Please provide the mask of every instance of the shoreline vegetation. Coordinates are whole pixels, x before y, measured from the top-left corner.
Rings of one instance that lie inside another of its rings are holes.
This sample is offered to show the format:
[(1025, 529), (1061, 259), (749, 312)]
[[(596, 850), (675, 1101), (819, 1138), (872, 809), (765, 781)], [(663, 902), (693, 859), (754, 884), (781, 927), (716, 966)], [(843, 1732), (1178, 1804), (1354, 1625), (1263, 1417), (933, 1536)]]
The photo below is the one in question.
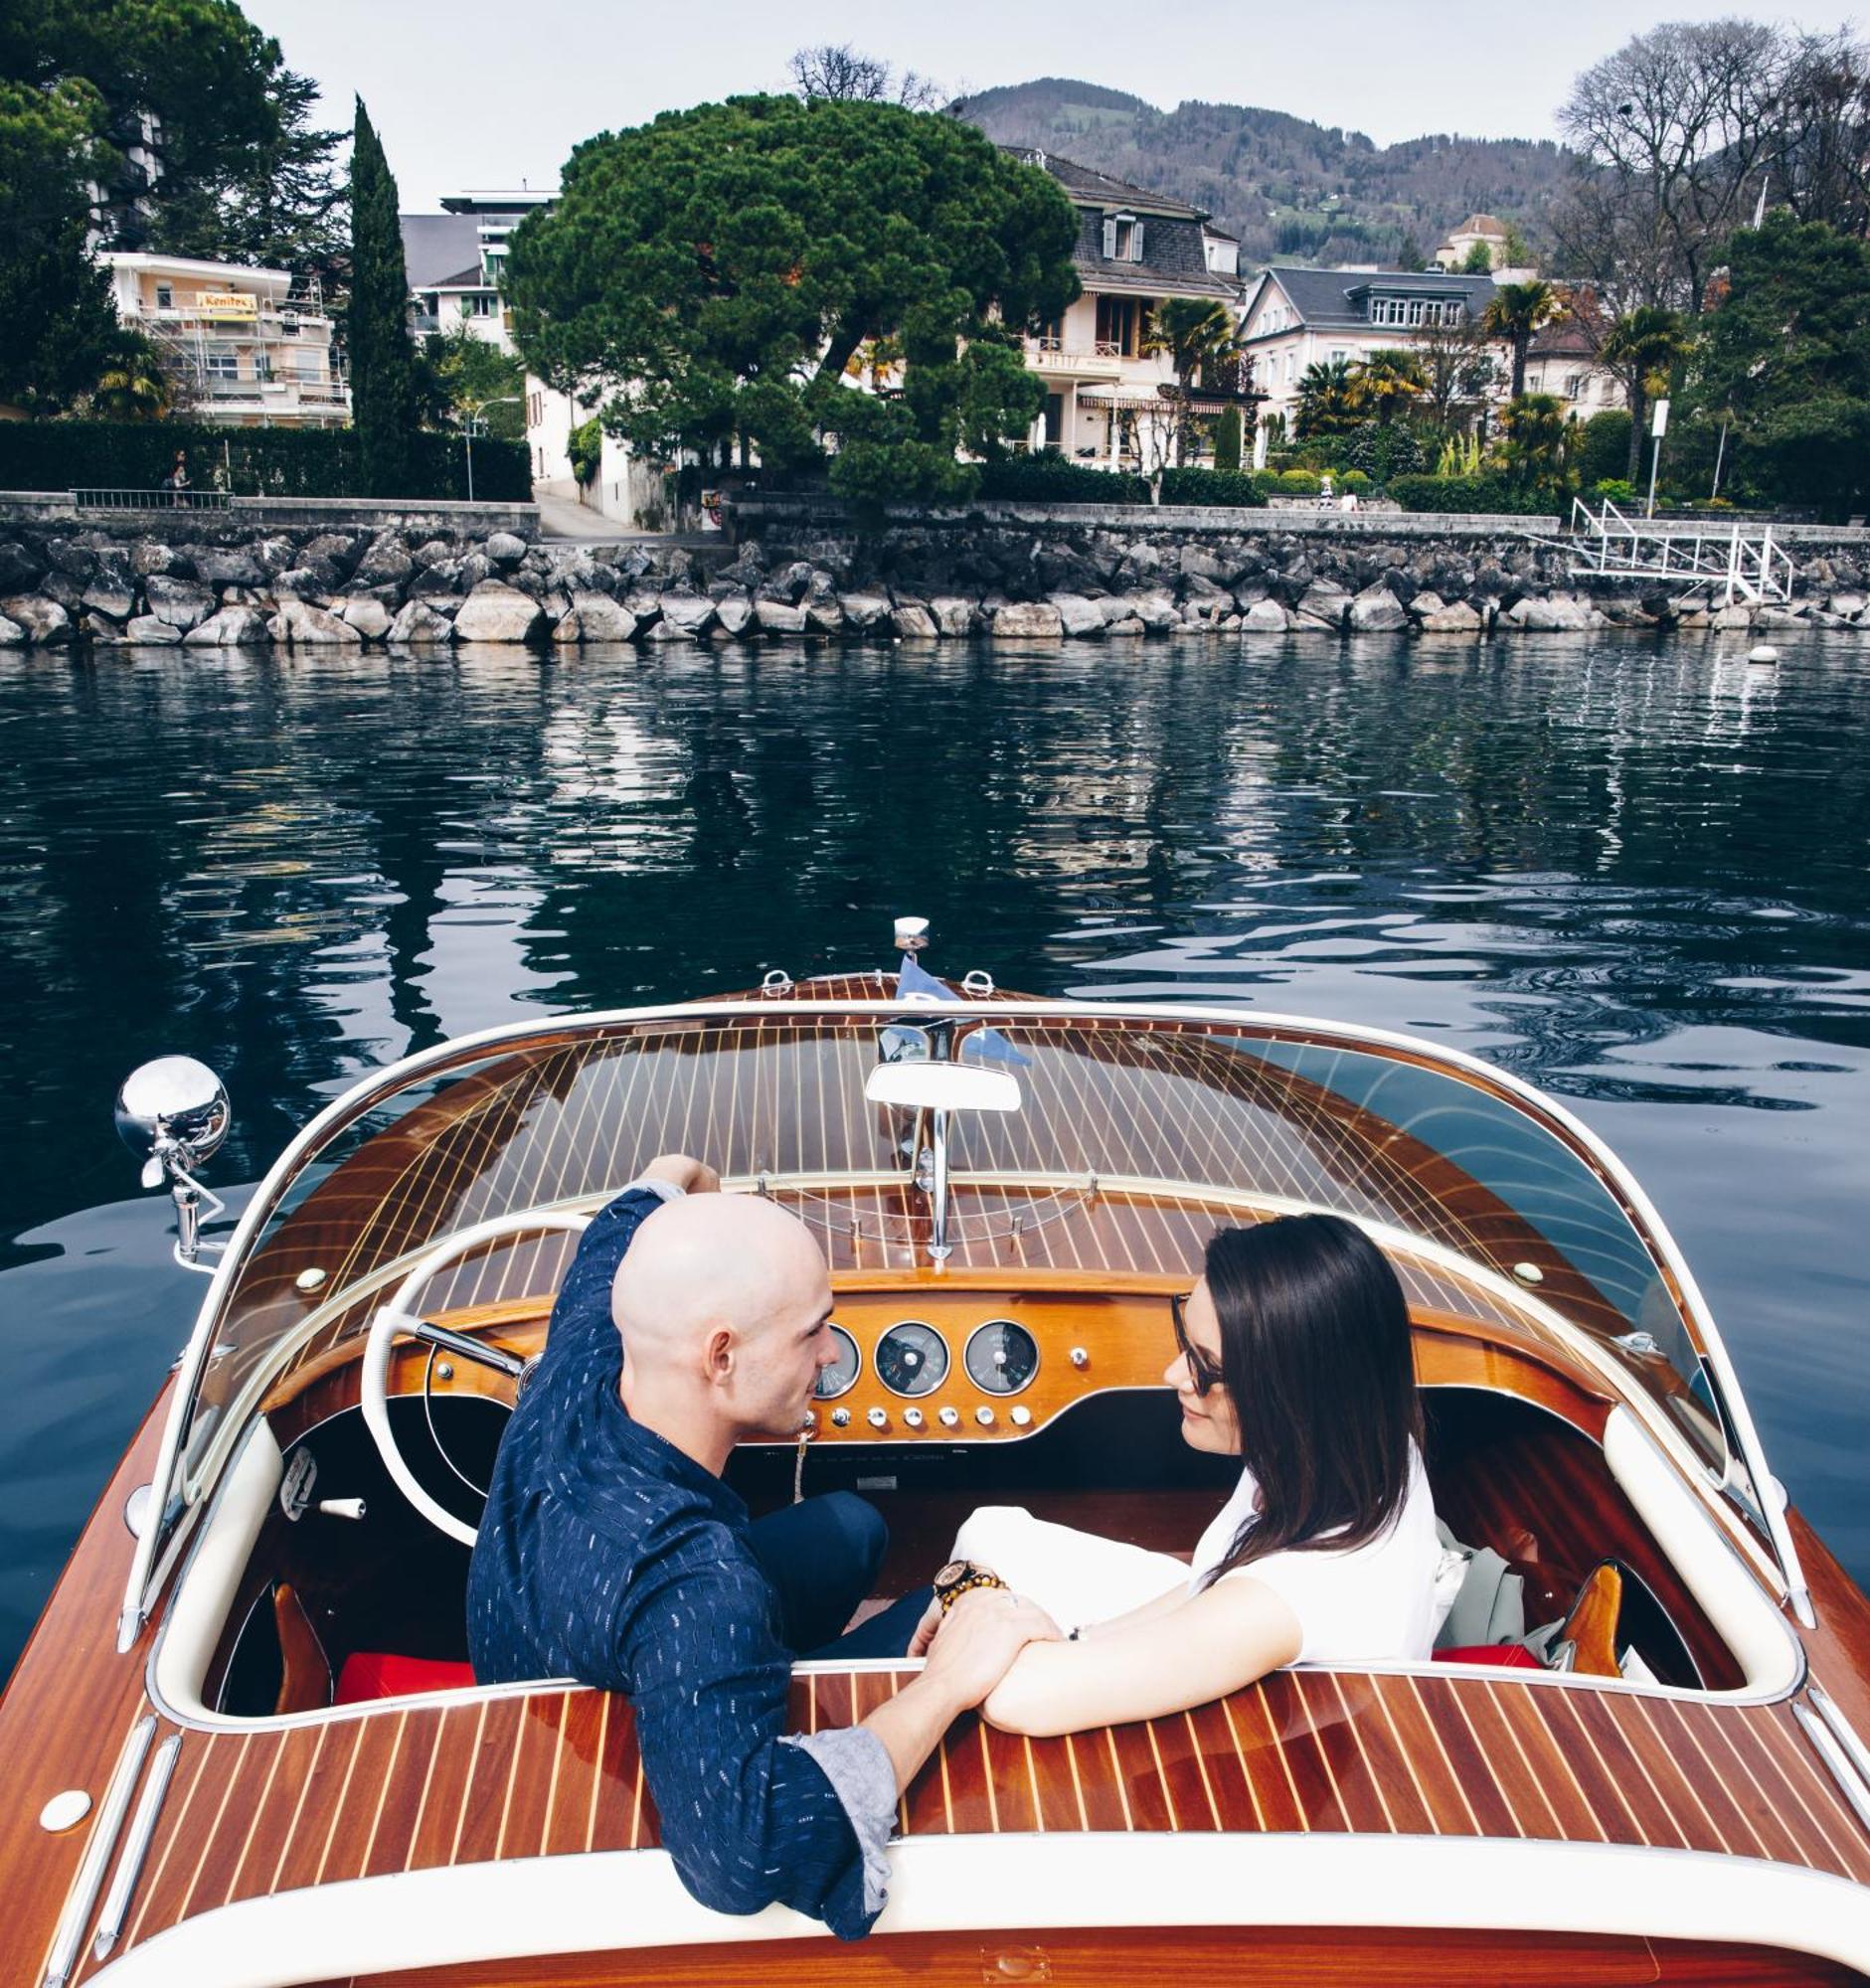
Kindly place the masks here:
[(1565, 552), (1515, 533), (1505, 521), (1408, 520), (1404, 531), (1372, 518), (1352, 532), (1299, 528), (1273, 512), (1264, 526), (997, 519), (889, 521), (863, 533), (767, 519), (765, 539), (691, 547), (639, 541), (613, 545), (537, 544), (513, 530), (461, 536), (416, 528), (196, 527), (192, 518), (80, 530), (26, 521), (0, 526), (0, 647), (440, 649), (459, 643), (531, 645), (565, 651), (599, 641), (689, 645), (765, 638), (1101, 640), (1172, 635), (1510, 634), (1611, 629), (1870, 629), (1870, 536), (1793, 544), (1796, 574), (1789, 603), (1733, 607), (1653, 581), (1586, 591), (1570, 574)]

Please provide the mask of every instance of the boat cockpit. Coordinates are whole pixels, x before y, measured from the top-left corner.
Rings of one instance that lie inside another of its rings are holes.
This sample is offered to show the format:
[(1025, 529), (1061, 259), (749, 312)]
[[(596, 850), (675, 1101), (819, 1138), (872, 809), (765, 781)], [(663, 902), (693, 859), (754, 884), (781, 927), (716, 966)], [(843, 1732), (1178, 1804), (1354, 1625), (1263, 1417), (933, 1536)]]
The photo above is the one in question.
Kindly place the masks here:
[[(1582, 1124), (1525, 1084), (1458, 1054), (1401, 1037), (1248, 1012), (1006, 999), (981, 980), (919, 987), (878, 974), (769, 985), (749, 997), (538, 1025), (445, 1044), (365, 1083), (310, 1124), (262, 1183), (222, 1255), (180, 1374), (123, 1611), (129, 1637), (172, 1582), (150, 1671), (151, 1698), (200, 1724), (313, 1719), (338, 1702), (466, 1684), (463, 1595), (468, 1553), (492, 1459), (584, 1223), (657, 1151), (705, 1156), (733, 1190), (768, 1195), (812, 1226), (832, 1265), (839, 1353), (799, 1441), (745, 1445), (729, 1474), (756, 1513), (806, 1493), (849, 1487), (874, 1501), (891, 1528), (875, 1603), (928, 1577), (969, 1510), (998, 1502), (1184, 1556), (1231, 1488), (1232, 1470), (1185, 1447), (1163, 1371), (1174, 1355), (1170, 1298), (1188, 1288), (1214, 1228), (1321, 1208), (1358, 1220), (1395, 1264), (1408, 1296), (1438, 1513), (1452, 1540), (1509, 1583), (1525, 1631), (1566, 1621), (1608, 1563), (1622, 1590), (1608, 1661), (1562, 1627), (1530, 1662), (1689, 1693), (1758, 1696), (1786, 1690), (1801, 1660), (1782, 1610), (1802, 1601), (1797, 1562), (1718, 1336), (1687, 1270), (1639, 1189)], [(184, 1201), (205, 1136), (172, 1138), (167, 1173)], [(1495, 1624), (1454, 1649), (1463, 1664), (1521, 1642)]]

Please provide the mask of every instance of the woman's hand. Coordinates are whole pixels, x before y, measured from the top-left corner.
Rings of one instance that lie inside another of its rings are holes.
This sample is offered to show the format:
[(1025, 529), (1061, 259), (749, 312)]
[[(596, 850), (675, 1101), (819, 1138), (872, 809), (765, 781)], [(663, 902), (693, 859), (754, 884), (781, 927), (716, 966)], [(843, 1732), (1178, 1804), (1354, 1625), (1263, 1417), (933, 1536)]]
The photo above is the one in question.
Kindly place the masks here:
[(957, 1597), (937, 1626), (930, 1647), (926, 1677), (939, 1680), (954, 1693), (962, 1710), (977, 1706), (999, 1682), (1027, 1644), (1058, 1639), (1059, 1633), (1050, 1616), (1036, 1604), (1005, 1589), (975, 1588)]
[(938, 1600), (933, 1600), (921, 1619), (908, 1645), (907, 1655), (912, 1658), (919, 1658), (927, 1655), (943, 1620), (943, 1612)]

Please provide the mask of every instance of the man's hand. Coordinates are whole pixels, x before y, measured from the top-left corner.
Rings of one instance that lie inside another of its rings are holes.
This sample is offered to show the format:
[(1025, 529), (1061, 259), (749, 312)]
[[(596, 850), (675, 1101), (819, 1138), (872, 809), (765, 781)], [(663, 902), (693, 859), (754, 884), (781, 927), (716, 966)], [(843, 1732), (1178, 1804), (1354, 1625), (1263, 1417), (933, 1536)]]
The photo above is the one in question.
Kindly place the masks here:
[(721, 1180), (717, 1171), (705, 1162), (684, 1154), (675, 1153), (656, 1156), (639, 1169), (637, 1178), (659, 1180), (680, 1188), (689, 1194), (720, 1192)]
[(1027, 1642), (1061, 1639), (1059, 1630), (1048, 1614), (1033, 1602), (1004, 1589), (977, 1588), (961, 1594), (935, 1628), (924, 1677), (942, 1686), (961, 1710), (978, 1706), (1002, 1679)]

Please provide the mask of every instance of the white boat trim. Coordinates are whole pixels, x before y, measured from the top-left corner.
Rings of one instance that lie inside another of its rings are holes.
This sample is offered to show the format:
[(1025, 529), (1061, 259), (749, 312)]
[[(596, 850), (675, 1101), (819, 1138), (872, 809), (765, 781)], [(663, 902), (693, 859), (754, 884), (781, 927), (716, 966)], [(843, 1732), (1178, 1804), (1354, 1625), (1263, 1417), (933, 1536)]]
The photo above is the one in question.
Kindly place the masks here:
[[(1031, 1928), (1107, 1929), (1185, 1925), (1586, 1933), (1753, 1944), (1792, 1950), (1870, 1972), (1870, 1888), (1812, 1870), (1703, 1852), (1490, 1838), (1211, 1834), (1206, 1832), (919, 1838), (891, 1846), (891, 1900), (873, 1934), (950, 1934), (960, 1949), (998, 1931), (1032, 1939)], [(284, 1988), (284, 1984), (534, 1956), (832, 1937), (817, 1922), (778, 1905), (744, 1918), (714, 1913), (687, 1896), (665, 1851), (644, 1850), (481, 1863), (343, 1882), (239, 1903), (190, 1918), (131, 1948), (109, 1968), (114, 1988)], [(1165, 1901), (1202, 1906), (1198, 1920), (1160, 1917)]]

